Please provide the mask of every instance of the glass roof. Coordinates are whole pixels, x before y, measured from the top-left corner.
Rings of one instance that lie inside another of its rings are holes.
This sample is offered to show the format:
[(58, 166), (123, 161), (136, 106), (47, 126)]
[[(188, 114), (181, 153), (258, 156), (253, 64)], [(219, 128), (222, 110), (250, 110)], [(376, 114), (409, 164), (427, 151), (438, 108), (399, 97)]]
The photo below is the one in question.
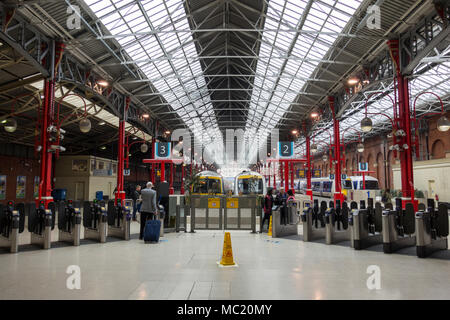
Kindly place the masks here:
[[(136, 63), (158, 91), (192, 131), (197, 140), (204, 145), (213, 140), (222, 141), (222, 136), (218, 126), (204, 77), (200, 75), (202, 70), (191, 33), (178, 33), (174, 30), (190, 29), (182, 0), (147, 0), (143, 1), (131, 0), (85, 0), (92, 10), (111, 33), (112, 35), (125, 34), (135, 34), (125, 37), (118, 37), (117, 40), (131, 58)], [(163, 33), (150, 33), (162, 30)]]
[[(277, 125), (306, 83), (306, 79), (310, 77), (335, 41), (338, 33), (342, 31), (362, 1), (335, 0), (313, 1), (311, 8), (307, 9), (308, 1), (302, 0), (271, 0), (268, 5), (265, 28), (271, 30), (277, 29), (279, 32), (267, 31), (263, 33), (260, 51), (260, 56), (266, 57), (258, 60), (252, 95), (246, 127), (247, 138), (256, 136), (263, 142), (272, 129)], [(320, 31), (315, 33), (301, 33), (296, 38), (296, 33), (282, 31), (287, 28), (291, 29), (295, 28), (304, 31)], [(279, 78), (267, 77), (264, 75), (276, 73)], [(321, 34), (318, 32), (331, 32), (330, 34)]]

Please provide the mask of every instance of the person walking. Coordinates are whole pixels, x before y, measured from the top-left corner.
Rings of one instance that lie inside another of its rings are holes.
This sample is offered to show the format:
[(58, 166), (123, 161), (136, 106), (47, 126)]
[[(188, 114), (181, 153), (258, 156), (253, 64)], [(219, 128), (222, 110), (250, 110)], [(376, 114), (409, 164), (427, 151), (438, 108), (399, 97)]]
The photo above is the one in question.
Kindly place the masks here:
[(133, 201), (133, 213), (132, 217), (133, 221), (136, 221), (136, 212), (141, 210), (140, 209), (141, 203), (138, 204), (140, 197), (141, 186), (137, 184), (136, 188), (132, 194), (131, 197)]
[(273, 191), (270, 187), (267, 191), (267, 193), (264, 199), (264, 215), (263, 219), (261, 223), (260, 234), (261, 232), (262, 234), (265, 221), (267, 220), (268, 224), (268, 229), (270, 226), (270, 217), (272, 214), (272, 208), (274, 201), (272, 193)]
[(142, 202), (140, 214), (140, 232), (139, 239), (142, 240), (146, 221), (153, 218), (157, 213), (156, 198), (156, 191), (152, 189), (153, 185), (153, 182), (148, 182), (145, 189), (142, 190), (141, 193)]

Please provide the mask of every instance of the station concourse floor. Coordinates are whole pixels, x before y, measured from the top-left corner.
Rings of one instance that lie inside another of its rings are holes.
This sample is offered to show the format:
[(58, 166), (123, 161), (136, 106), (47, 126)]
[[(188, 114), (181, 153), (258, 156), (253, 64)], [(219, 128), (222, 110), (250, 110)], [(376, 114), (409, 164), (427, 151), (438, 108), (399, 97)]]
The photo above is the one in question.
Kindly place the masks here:
[[(318, 242), (305, 243), (297, 237), (271, 239), (265, 234), (252, 234), (247, 231), (231, 231), (233, 254), (238, 267), (219, 268), (217, 264), (222, 254), (224, 231), (198, 231), (194, 233), (166, 233), (159, 244), (146, 244), (138, 239), (139, 223), (132, 222), (132, 238), (129, 242), (108, 237), (108, 242), (103, 244), (83, 239), (81, 246), (75, 247), (59, 243), (52, 243), (53, 249), (44, 250), (28, 245), (20, 245), (19, 253), (11, 254), (4, 250), (0, 254), (0, 299), (196, 299), (283, 299), (450, 299), (450, 261), (448, 251), (439, 256), (420, 259), (415, 256), (415, 247), (403, 252), (389, 255), (382, 253), (382, 249), (356, 251), (349, 247), (349, 243), (340, 245), (328, 245)], [(79, 265), (81, 272), (81, 288), (72, 290), (66, 288), (67, 275), (66, 270), (69, 265)], [(369, 265), (379, 265), (381, 273), (381, 290), (368, 290), (366, 283), (369, 276), (366, 272)], [(53, 239), (57, 239), (56, 227), (52, 235)], [(29, 234), (21, 238), (29, 239)]]

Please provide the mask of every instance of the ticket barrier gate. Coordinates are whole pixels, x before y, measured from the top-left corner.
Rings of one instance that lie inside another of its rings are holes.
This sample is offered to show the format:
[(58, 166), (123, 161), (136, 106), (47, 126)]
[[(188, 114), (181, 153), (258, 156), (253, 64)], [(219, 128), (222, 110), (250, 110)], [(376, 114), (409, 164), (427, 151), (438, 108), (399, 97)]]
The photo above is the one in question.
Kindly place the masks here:
[(330, 207), (326, 210), (325, 214), (326, 234), (326, 244), (331, 244), (340, 242), (348, 240), (351, 240), (351, 231), (349, 227), (348, 220), (349, 210), (348, 205), (345, 201), (341, 206), (340, 200), (336, 200), (336, 208), (334, 208), (333, 202), (330, 202)]
[(319, 208), (318, 199), (314, 199), (314, 204), (312, 208), (309, 206), (305, 207), (301, 215), (301, 219), (303, 224), (303, 241), (307, 242), (319, 239), (325, 238), (326, 231), (325, 224), (325, 213), (327, 209), (327, 205), (325, 201), (322, 201)]
[(66, 203), (62, 201), (58, 203), (58, 221), (59, 237), (59, 241), (72, 243), (75, 247), (80, 245), (81, 227), (81, 215), (80, 208), (76, 208), (72, 200), (70, 200)]
[(123, 205), (119, 203), (116, 206), (113, 199), (108, 202), (108, 235), (111, 236), (126, 240), (130, 240), (130, 230), (131, 218), (133, 207), (133, 200), (125, 199)]
[[(405, 206), (405, 210), (402, 209), (402, 201), (400, 198), (396, 198), (396, 207), (394, 211), (388, 205), (382, 212), (382, 223), (383, 245), (383, 249), (384, 253), (391, 253), (402, 248), (413, 246), (416, 244), (415, 227), (415, 213), (413, 203), (407, 203)], [(376, 207), (381, 206), (380, 203), (376, 203)]]
[(15, 206), (13, 201), (8, 201), (6, 206), (0, 205), (0, 246), (2, 247), (9, 248), (10, 252), (14, 253), (18, 252), (19, 238), (19, 234), (24, 231), (25, 213), (25, 205), (22, 203)]
[(102, 243), (106, 243), (107, 229), (107, 225), (108, 221), (107, 218), (107, 212), (104, 201), (100, 202), (96, 200), (92, 201), (94, 202), (85, 201), (83, 205), (83, 216), (84, 236), (85, 239), (90, 239), (98, 241)]
[(428, 256), (432, 253), (439, 250), (448, 250), (448, 245), (447, 238), (449, 234), (449, 225), (448, 208), (444, 203), (439, 204), (437, 210), (435, 208), (435, 204), (433, 199), (427, 199), (427, 206), (426, 210), (422, 207), (416, 214), (415, 218), (416, 236), (416, 246), (417, 256), (420, 258), (424, 258)]
[(272, 237), (274, 238), (293, 235), (298, 235), (298, 227), (299, 217), (297, 213), (297, 203), (293, 201), (288, 201), (286, 207), (286, 215), (284, 223), (282, 223), (280, 206), (276, 211), (272, 211)]
[(43, 249), (49, 249), (51, 246), (51, 232), (55, 226), (55, 202), (48, 203), (48, 209), (45, 209), (45, 205), (44, 201), (40, 201), (38, 208), (30, 208), (29, 212), (28, 223), (28, 228), (31, 235), (31, 244), (42, 246)]
[(383, 242), (382, 227), (382, 211), (381, 204), (378, 202), (374, 210), (373, 203), (373, 198), (368, 198), (368, 206), (366, 210), (364, 199), (360, 201), (360, 208), (352, 210), (352, 214), (349, 218), (349, 224), (351, 227), (353, 247), (356, 250), (364, 249), (374, 245), (380, 244)]

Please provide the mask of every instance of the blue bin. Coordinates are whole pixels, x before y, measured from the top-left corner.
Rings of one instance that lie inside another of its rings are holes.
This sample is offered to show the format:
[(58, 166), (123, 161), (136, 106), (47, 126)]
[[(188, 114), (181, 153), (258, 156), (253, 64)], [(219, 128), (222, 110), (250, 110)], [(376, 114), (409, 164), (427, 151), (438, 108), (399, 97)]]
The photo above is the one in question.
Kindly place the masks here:
[(98, 201), (102, 201), (103, 199), (103, 191), (97, 191), (96, 194), (96, 198)]
[(52, 196), (55, 201), (59, 201), (66, 200), (67, 189), (54, 189), (52, 192)]

